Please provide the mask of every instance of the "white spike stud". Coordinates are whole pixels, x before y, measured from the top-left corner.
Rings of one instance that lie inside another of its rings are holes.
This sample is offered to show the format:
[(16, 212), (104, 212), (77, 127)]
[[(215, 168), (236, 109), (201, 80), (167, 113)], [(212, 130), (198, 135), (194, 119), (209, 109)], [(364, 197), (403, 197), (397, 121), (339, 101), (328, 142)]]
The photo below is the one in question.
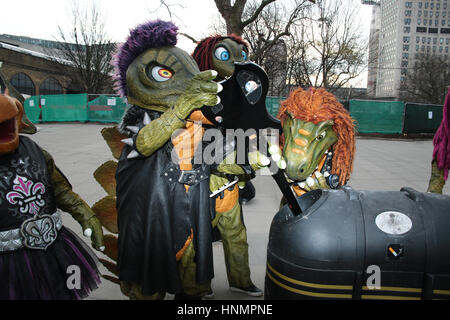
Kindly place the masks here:
[(126, 138), (128, 139), (123, 139), (120, 141), (130, 146), (133, 146), (134, 142), (133, 144), (133, 139), (131, 138)]
[(132, 132), (137, 134), (139, 131), (139, 127), (135, 126), (127, 126), (126, 129)]
[(139, 155), (139, 154), (136, 150), (132, 150), (128, 155), (127, 157), (128, 159), (132, 159), (138, 157)]
[(145, 113), (143, 121), (144, 125), (148, 125), (151, 121), (150, 117), (149, 116), (147, 113)]

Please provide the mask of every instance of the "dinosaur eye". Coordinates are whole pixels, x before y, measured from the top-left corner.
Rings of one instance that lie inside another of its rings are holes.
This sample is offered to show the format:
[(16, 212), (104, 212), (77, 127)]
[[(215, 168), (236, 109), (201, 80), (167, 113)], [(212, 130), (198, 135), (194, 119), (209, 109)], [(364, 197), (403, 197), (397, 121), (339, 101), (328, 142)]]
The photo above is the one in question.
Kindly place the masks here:
[(316, 140), (320, 141), (321, 140), (326, 136), (326, 132), (325, 131), (323, 132), (319, 135), (316, 137)]
[(222, 47), (218, 47), (215, 51), (214, 54), (217, 59), (224, 61), (228, 61), (230, 58), (230, 54), (228, 50), (226, 48)]
[(243, 60), (246, 61), (248, 59), (247, 54), (245, 51), (242, 51)]
[(173, 77), (173, 72), (170, 70), (166, 68), (160, 66), (156, 66), (154, 67), (153, 67), (151, 72), (152, 76), (155, 80), (159, 82), (163, 82), (168, 80)]

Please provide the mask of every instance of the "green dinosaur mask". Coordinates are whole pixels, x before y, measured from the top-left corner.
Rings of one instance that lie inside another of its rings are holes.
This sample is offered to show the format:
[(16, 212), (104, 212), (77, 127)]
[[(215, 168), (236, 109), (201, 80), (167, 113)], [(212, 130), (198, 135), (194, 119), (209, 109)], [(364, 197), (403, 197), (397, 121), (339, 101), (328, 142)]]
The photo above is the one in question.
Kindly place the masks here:
[(126, 77), (128, 92), (127, 94), (129, 103), (145, 108), (163, 112), (174, 105), (179, 96), (186, 90), (190, 80), (200, 72), (197, 65), (191, 56), (186, 52), (176, 47), (171, 47), (167, 46), (154, 49), (149, 49), (137, 57), (130, 65), (127, 70)]
[(244, 45), (240, 44), (235, 41), (231, 39), (227, 38), (217, 43), (214, 48), (212, 54), (212, 59), (213, 69), (217, 71), (218, 75), (217, 79), (220, 80), (232, 75), (234, 71), (234, 62), (246, 61), (248, 56), (247, 50)]
[(289, 117), (284, 121), (283, 126), (284, 140), (283, 155), (287, 164), (285, 171), (287, 175), (291, 180), (298, 181), (303, 181), (311, 175), (317, 167), (322, 159), (324, 154), (332, 145), (336, 143), (338, 139), (336, 134), (332, 129), (334, 122), (331, 120), (320, 122), (316, 124), (296, 119), (295, 119), (288, 113)]

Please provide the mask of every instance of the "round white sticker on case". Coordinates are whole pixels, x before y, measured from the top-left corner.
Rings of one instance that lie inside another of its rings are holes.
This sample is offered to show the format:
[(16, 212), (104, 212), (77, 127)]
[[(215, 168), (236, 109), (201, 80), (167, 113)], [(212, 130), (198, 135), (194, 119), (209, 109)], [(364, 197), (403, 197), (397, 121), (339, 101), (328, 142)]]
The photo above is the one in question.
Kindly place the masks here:
[(388, 234), (395, 235), (401, 235), (407, 233), (412, 227), (412, 220), (406, 215), (400, 212), (394, 211), (386, 211), (377, 215), (375, 222), (378, 228), (382, 231)]

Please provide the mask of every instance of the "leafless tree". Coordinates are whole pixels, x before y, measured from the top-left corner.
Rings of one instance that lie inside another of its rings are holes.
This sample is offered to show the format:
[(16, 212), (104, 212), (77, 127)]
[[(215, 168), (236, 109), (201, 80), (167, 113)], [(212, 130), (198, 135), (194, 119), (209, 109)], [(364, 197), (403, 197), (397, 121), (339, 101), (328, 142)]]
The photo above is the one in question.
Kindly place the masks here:
[(413, 67), (406, 70), (403, 81), (400, 86), (400, 98), (405, 101), (412, 102), (436, 104), (443, 104), (445, 100), (445, 95), (450, 84), (450, 61), (441, 55), (431, 54), (418, 54)]
[[(71, 78), (80, 85), (83, 91), (89, 93), (101, 93), (112, 90), (112, 80), (111, 75), (113, 68), (110, 63), (112, 55), (115, 49), (115, 45), (105, 31), (105, 25), (103, 16), (94, 2), (85, 7), (80, 7), (80, 3), (74, 1), (71, 10), (71, 19), (66, 26), (58, 26), (58, 34), (57, 36), (59, 53), (59, 57), (70, 62), (74, 74), (70, 74)], [(66, 70), (68, 66), (63, 66)]]
[[(241, 35), (246, 27), (254, 22), (268, 5), (275, 2), (281, 3), (286, 1), (276, 0), (269, 0), (253, 1), (252, 5), (253, 9), (250, 15), (245, 15), (246, 6), (249, 0), (235, 0), (233, 4), (231, 0), (214, 0), (219, 11), (226, 23), (226, 30), (228, 34), (233, 33)], [(306, 0), (313, 3), (316, 1), (314, 0)]]
[(233, 4), (231, 0), (214, 0), (215, 3), (226, 24), (226, 30), (228, 34), (233, 33), (240, 36), (243, 32), (244, 28), (255, 21), (259, 15), (267, 5), (276, 1), (277, 0), (262, 0), (257, 4), (256, 8), (250, 16), (243, 18), (245, 8), (248, 1), (246, 0), (235, 0)]
[(290, 65), (289, 78), (293, 85), (302, 86), (325, 87), (331, 92), (346, 85), (361, 74), (367, 65), (366, 57), (367, 53), (367, 40), (361, 32), (361, 27), (354, 21), (358, 14), (358, 4), (356, 0), (349, 1), (335, 0), (317, 0), (311, 11), (310, 20), (295, 30), (291, 30), (289, 57), (291, 61)]

